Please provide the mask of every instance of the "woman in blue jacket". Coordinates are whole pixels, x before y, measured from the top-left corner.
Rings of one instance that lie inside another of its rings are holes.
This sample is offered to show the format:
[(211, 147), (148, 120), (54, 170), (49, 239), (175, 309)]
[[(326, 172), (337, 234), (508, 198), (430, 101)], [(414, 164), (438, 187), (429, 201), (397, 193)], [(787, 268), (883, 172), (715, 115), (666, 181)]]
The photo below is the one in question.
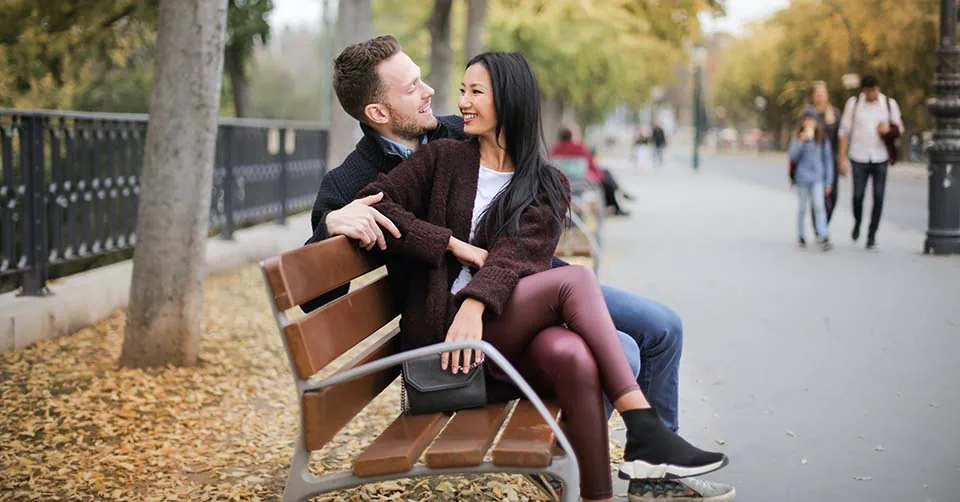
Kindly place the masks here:
[(834, 173), (832, 147), (817, 119), (816, 110), (809, 108), (803, 112), (800, 125), (789, 147), (789, 159), (796, 166), (793, 180), (797, 186), (799, 202), (797, 216), (798, 243), (802, 247), (806, 246), (804, 216), (806, 212), (808, 201), (812, 201), (817, 241), (825, 252), (832, 248), (827, 232), (825, 198), (831, 192)]

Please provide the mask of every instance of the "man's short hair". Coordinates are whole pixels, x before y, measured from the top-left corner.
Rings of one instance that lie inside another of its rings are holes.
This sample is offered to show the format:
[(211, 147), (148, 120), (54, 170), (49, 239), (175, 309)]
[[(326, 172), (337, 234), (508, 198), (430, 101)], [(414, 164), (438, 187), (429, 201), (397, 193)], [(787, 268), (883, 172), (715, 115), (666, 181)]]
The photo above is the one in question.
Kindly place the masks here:
[(558, 135), (558, 139), (562, 142), (571, 141), (573, 137), (572, 131), (567, 127), (560, 127)]
[(872, 75), (865, 75), (861, 80), (861, 85), (862, 89), (870, 89), (878, 87), (879, 82), (876, 76)]
[(384, 35), (346, 47), (334, 61), (333, 86), (340, 104), (347, 113), (359, 121), (365, 122), (364, 110), (367, 105), (382, 101), (386, 92), (377, 71), (377, 66), (383, 61), (399, 53), (402, 49), (396, 38), (390, 35)]

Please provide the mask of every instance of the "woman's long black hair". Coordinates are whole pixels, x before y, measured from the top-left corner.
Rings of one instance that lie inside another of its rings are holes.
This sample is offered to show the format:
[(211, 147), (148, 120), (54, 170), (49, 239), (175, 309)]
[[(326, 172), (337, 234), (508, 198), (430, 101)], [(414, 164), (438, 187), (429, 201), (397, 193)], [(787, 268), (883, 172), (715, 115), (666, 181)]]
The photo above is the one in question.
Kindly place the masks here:
[(478, 227), (492, 240), (504, 232), (518, 236), (521, 213), (531, 205), (541, 203), (549, 206), (557, 223), (561, 225), (565, 223), (569, 204), (560, 173), (549, 167), (543, 152), (539, 88), (535, 74), (525, 58), (520, 53), (486, 52), (471, 59), (465, 67), (480, 63), (488, 70), (492, 82), (494, 103), (497, 119), (495, 132), (498, 142), (502, 131), (506, 140), (505, 150), (515, 167), (515, 171), (510, 181), (485, 210)]

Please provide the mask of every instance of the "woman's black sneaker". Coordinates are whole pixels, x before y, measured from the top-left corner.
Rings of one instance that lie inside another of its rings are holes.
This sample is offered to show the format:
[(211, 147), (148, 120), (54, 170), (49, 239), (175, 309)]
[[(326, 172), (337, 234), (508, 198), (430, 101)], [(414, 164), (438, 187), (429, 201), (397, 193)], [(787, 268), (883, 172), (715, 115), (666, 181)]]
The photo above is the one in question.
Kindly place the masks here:
[(798, 241), (798, 246), (801, 248), (806, 248), (806, 242), (804, 238), (799, 238)]
[(627, 442), (624, 452), (624, 461), (620, 466), (618, 475), (621, 479), (682, 478), (701, 475), (715, 471), (727, 465), (729, 459), (722, 453), (708, 452), (695, 447), (665, 426), (656, 410), (652, 409), (632, 410), (620, 413), (627, 427)]

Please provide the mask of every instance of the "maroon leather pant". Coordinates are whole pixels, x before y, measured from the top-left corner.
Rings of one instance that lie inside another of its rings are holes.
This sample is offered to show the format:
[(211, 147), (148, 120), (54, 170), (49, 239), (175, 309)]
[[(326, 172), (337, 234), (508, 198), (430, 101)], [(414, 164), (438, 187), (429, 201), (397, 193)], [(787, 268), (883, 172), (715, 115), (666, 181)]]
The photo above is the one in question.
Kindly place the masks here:
[[(595, 276), (588, 268), (567, 265), (521, 279), (500, 316), (484, 325), (483, 338), (501, 351), (542, 396), (555, 397), (561, 408), (565, 431), (575, 451), (581, 474), (581, 496), (590, 499), (612, 498), (612, 484), (607, 424), (602, 398), (604, 392), (613, 402), (626, 393), (639, 388), (633, 376)], [(518, 394), (496, 368), (491, 366), (488, 391), (492, 402), (513, 398)]]

